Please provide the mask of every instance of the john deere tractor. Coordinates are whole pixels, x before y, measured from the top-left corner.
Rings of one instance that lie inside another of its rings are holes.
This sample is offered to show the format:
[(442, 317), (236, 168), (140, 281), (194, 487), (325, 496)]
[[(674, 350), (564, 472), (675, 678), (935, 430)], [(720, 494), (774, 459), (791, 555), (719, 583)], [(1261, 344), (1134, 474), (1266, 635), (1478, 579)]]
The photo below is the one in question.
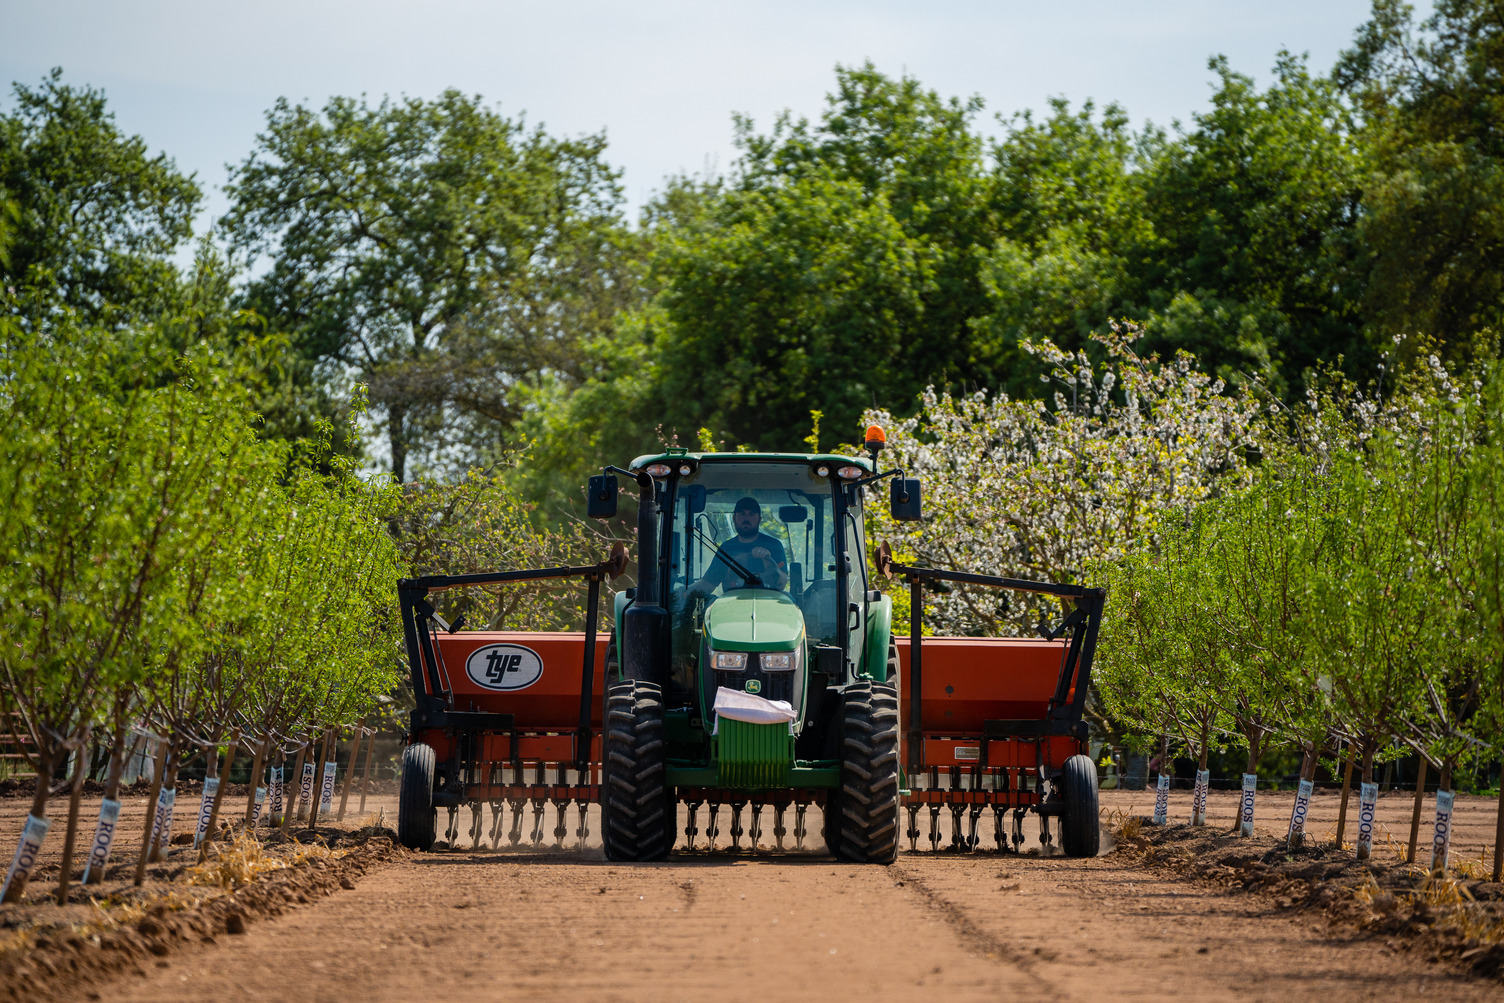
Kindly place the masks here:
[[(871, 573), (898, 577), (910, 587), (908, 637), (894, 637), (891, 602), (869, 575), (863, 513), (867, 496), (885, 488), (893, 519), (921, 517), (921, 483), (897, 470), (877, 470), (882, 430), (868, 432), (868, 456), (664, 451), (589, 479), (589, 515), (612, 518), (625, 478), (637, 491), (637, 585), (616, 594), (608, 638), (596, 640), (600, 582), (624, 572), (624, 548), (597, 565), (410, 579), (400, 587), (416, 704), (404, 760), (398, 835), (406, 845), (426, 850), (437, 839), (436, 810), (449, 808), (451, 845), (459, 838), (455, 812), (467, 803), (475, 812), (470, 832), (480, 846), (482, 805), (493, 806), (492, 844), (501, 841), (503, 804), (513, 807), (512, 843), (520, 841), (522, 813), (532, 803), (534, 843), (542, 841), (546, 804), (557, 806), (556, 838), (562, 845), (567, 807), (579, 808), (578, 837), (586, 840), (586, 805), (600, 802), (605, 853), (612, 860), (654, 860), (675, 848), (679, 804), (687, 807), (686, 848), (697, 849), (700, 808), (705, 807), (707, 844), (717, 846), (722, 808), (729, 808), (732, 850), (748, 829), (755, 849), (769, 808), (777, 847), (784, 846), (786, 810), (794, 809), (794, 845), (804, 846), (807, 808), (820, 808), (826, 846), (840, 859), (891, 863), (904, 834), (917, 847), (917, 812), (928, 809), (934, 849), (942, 807), (952, 812), (952, 849), (975, 850), (979, 818), (992, 809), (998, 850), (1006, 850), (1005, 815), (1012, 811), (1014, 850), (1026, 812), (1038, 813), (1046, 842), (1051, 818), (1060, 819), (1065, 852), (1080, 856), (1097, 852), (1096, 772), (1085, 752), (1082, 712), (1103, 600), (1103, 590), (899, 565), (883, 546)], [(584, 634), (462, 631), (442, 618), (429, 599), (448, 588), (575, 576), (590, 582)], [(923, 588), (949, 588), (946, 582), (1048, 593), (1076, 606), (1043, 639), (923, 638)]]

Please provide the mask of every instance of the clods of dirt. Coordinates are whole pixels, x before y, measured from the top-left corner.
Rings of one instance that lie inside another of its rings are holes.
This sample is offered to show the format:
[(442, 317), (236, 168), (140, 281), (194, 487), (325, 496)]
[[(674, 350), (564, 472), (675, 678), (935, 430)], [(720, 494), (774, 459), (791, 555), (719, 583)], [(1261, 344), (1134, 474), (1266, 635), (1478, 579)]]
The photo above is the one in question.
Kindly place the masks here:
[[(301, 855), (292, 862), (259, 869), (232, 891), (187, 883), (191, 867), (152, 865), (152, 879), (143, 889), (127, 884), (119, 868), (112, 868), (105, 889), (79, 890), (85, 901), (61, 906), (46, 901), (0, 906), (0, 1002), (56, 997), (63, 990), (103, 982), (127, 972), (141, 972), (187, 946), (216, 943), (215, 937), (243, 935), (251, 922), (273, 916), (343, 889), (353, 889), (360, 876), (371, 868), (409, 855), (386, 831), (351, 833), (336, 830), (325, 843), (344, 843), (349, 849), (318, 855), (294, 843), (284, 851)], [(250, 842), (251, 848), (277, 852), (274, 839)]]
[(1358, 860), (1351, 851), (1328, 843), (1308, 843), (1291, 848), (1283, 838), (1258, 833), (1246, 838), (1220, 827), (1179, 825), (1154, 826), (1132, 817), (1118, 828), (1116, 853), (1138, 855), (1147, 864), (1225, 887), (1263, 895), (1281, 910), (1319, 910), (1334, 927), (1348, 927), (1354, 935), (1381, 939), (1387, 949), (1416, 951), (1434, 961), (1451, 961), (1484, 976), (1504, 977), (1504, 886), (1475, 878), (1430, 875), (1424, 869), (1392, 858), (1392, 852), (1378, 847), (1368, 860)]

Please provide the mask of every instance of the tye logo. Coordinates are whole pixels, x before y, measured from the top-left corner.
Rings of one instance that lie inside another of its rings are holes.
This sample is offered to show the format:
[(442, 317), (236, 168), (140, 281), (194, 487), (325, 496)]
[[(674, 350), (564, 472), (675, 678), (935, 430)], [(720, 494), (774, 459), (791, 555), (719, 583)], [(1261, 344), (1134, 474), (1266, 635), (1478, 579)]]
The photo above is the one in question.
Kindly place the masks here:
[(508, 653), (499, 648), (490, 650), (487, 655), (485, 672), (487, 680), (494, 684), (501, 683), (506, 672), (515, 673), (520, 671), (523, 656), (519, 653)]
[(466, 673), (473, 682), (487, 689), (496, 690), (516, 690), (525, 688), (536, 682), (541, 677), (543, 667), (541, 658), (535, 651), (524, 646), (512, 644), (495, 644), (484, 646), (471, 653), (466, 661)]

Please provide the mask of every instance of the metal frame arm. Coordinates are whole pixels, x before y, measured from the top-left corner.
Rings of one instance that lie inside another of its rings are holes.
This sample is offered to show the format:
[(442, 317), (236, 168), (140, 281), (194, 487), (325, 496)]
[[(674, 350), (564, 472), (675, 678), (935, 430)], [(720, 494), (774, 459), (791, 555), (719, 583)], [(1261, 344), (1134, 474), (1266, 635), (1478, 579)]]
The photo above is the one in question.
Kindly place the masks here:
[(922, 589), (924, 580), (953, 582), (1072, 598), (1076, 607), (1055, 631), (1045, 634), (1051, 642), (1070, 630), (1071, 637), (1062, 661), (1061, 673), (1045, 721), (1028, 723), (1033, 727), (1020, 729), (1024, 722), (986, 722), (987, 737), (1002, 737), (1001, 731), (1084, 736), (1081, 727), (1093, 660), (1106, 598), (1106, 589), (1075, 585), (1067, 585), (902, 565), (893, 561), (890, 546), (885, 542), (880, 546), (876, 558), (879, 571), (887, 578), (903, 577), (911, 587), (908, 750), (909, 770), (918, 769), (922, 739)]
[[(427, 598), (429, 594), (459, 588), (578, 577), (588, 579), (589, 597), (587, 605), (579, 719), (576, 748), (579, 769), (588, 767), (593, 731), (591, 726), (596, 638), (598, 630), (600, 582), (605, 576), (614, 579), (622, 574), (628, 562), (624, 545), (618, 541), (613, 546), (609, 557), (599, 564), (449, 576), (435, 575), (399, 580), (399, 597), (407, 657), (416, 705), (413, 720), (429, 722), (429, 726), (453, 726), (463, 728), (471, 722), (453, 713), (451, 694), (443, 689), (438, 670), (439, 658), (429, 624), (438, 623), (452, 634), (456, 628), (445, 623)], [(471, 716), (477, 721), (497, 715)]]

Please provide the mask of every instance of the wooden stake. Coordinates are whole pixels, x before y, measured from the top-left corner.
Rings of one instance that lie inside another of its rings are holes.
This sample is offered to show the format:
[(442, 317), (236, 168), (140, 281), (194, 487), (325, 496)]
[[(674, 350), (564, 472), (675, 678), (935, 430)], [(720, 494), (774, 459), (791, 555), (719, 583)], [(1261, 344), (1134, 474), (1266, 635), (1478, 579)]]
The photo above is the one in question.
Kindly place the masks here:
[(1422, 754), (1419, 758), (1419, 765), (1415, 793), (1407, 856), (1407, 863), (1413, 864), (1416, 858), (1418, 835), (1423, 802), (1423, 797), (1428, 765), (1428, 759)]
[(323, 742), (319, 747), (319, 753), (314, 765), (309, 811), (309, 830), (315, 829), (321, 803), (323, 767), (330, 754), (335, 731), (333, 727), (327, 727), (325, 731)]
[(246, 831), (250, 831), (255, 808), (256, 793), (259, 786), (265, 758), (270, 739), (264, 738), (256, 746), (251, 773), (248, 785), (247, 804), (244, 817), (244, 827)]
[(237, 727), (232, 734), (226, 756), (222, 776), (211, 805), (210, 816), (205, 834), (199, 848), (199, 863), (204, 862), (207, 858), (209, 845), (215, 833), (220, 809), (226, 787), (230, 779), (230, 774), (236, 754), (241, 735), (240, 731)]
[(78, 761), (71, 784), (69, 812), (62, 857), (57, 895), (58, 905), (66, 905), (68, 891), (71, 875), (73, 854), (82, 788), (84, 780), (92, 761), (92, 756), (88, 747), (90, 726), (86, 725), (83, 737), (77, 752)]
[(301, 786), (301, 774), (306, 755), (312, 744), (312, 737), (300, 746), (295, 761), (292, 776), (292, 782), (290, 786), (284, 776), (284, 809), (280, 827), (283, 832), (287, 832), (294, 817), (299, 812), (298, 799)]
[[(373, 764), (375, 738), (378, 730), (371, 728), (362, 778), (361, 796), (358, 811), (364, 815)], [(1501, 807), (1504, 807), (1504, 800), (1501, 800)]]
[(163, 778), (168, 742), (163, 738), (159, 743), (155, 760), (153, 780), (150, 788), (142, 847), (134, 877), (134, 884), (139, 887), (143, 884), (146, 865), (152, 848), (151, 837), (156, 814), (158, 800), (163, 783)]
[(1492, 881), (1497, 883), (1504, 879), (1504, 769), (1501, 769), (1500, 793), (1498, 807), (1496, 811), (1496, 838), (1493, 858)]
[(1348, 745), (1342, 783), (1339, 816), (1337, 824), (1336, 839), (1337, 849), (1341, 849), (1342, 845), (1349, 799), (1351, 781), (1354, 768), (1352, 743), (1349, 741)]
[(356, 770), (356, 765), (365, 723), (364, 717), (354, 730), (352, 737), (345, 783), (342, 790), (339, 808), (336, 818), (339, 822), (344, 819), (347, 805)]

